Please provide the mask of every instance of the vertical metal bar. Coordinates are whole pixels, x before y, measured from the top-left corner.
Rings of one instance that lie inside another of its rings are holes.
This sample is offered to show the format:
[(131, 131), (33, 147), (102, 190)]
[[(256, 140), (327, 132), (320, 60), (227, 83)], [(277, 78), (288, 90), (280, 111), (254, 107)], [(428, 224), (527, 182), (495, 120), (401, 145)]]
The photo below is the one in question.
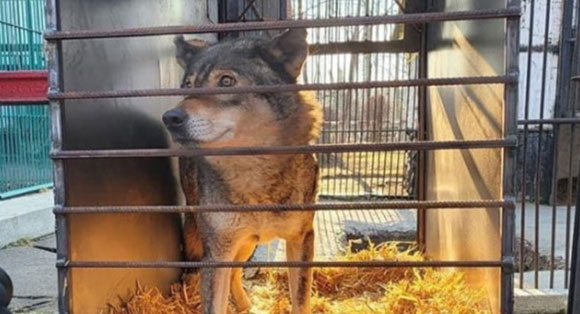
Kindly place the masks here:
[(552, 153), (553, 162), (552, 165), (552, 177), (551, 181), (552, 187), (551, 195), (552, 203), (552, 210), (551, 233), (550, 256), (550, 266), (549, 287), (551, 290), (554, 286), (554, 279), (555, 257), (556, 232), (557, 212), (557, 193), (558, 189), (557, 185), (558, 181), (557, 179), (558, 159), (558, 141), (560, 126), (561, 125), (557, 123), (553, 125), (553, 135), (554, 141)]
[[(419, 103), (419, 92), (417, 87), (412, 87), (414, 104), (413, 115), (413, 127), (412, 125), (413, 133), (413, 141), (418, 141), (419, 125), (418, 117)], [(418, 188), (419, 180), (418, 182), (419, 165), (418, 155), (414, 151), (413, 166), (414, 175), (413, 184), (413, 195), (414, 199), (418, 199)], [(412, 71), (412, 77), (416, 79), (419, 71), (419, 58), (418, 56), (413, 60)]]
[(280, 20), (284, 20), (288, 19), (288, 4), (287, 0), (279, 0), (279, 18)]
[[(339, 100), (335, 102), (335, 111), (336, 125), (335, 142), (339, 137), (338, 129), (339, 127), (338, 119), (340, 110), (342, 107), (342, 125), (340, 133), (341, 142), (344, 142), (345, 134), (345, 130), (347, 130), (346, 136), (348, 136), (348, 141), (350, 144), (350, 130), (348, 124), (350, 121), (350, 113), (346, 109), (346, 96), (351, 90), (343, 90), (341, 91), (337, 91), (337, 100), (340, 99), (340, 95), (342, 95), (342, 103), (339, 104)], [(344, 153), (336, 153), (335, 155), (333, 167), (333, 186), (332, 190), (335, 195), (339, 195), (339, 190), (342, 191), (343, 182), (343, 178), (337, 178), (339, 160), (343, 161), (343, 156), (346, 156), (346, 164), (343, 165), (348, 168), (350, 164), (349, 161), (350, 153), (342, 154)], [(340, 68), (341, 58), (343, 63), (342, 68), (343, 69), (342, 74), (343, 79), (345, 81), (347, 65), (347, 58), (344, 56), (336, 55), (336, 69)], [(337, 0), (336, 4), (337, 6), (337, 16), (343, 16), (341, 11), (342, 7)], [(335, 40), (340, 40), (341, 35), (336, 28), (335, 31)], [(345, 175), (346, 180), (348, 180), (347, 176)], [(338, 72), (337, 74), (337, 80), (338, 78)]]
[[(580, 188), (577, 187), (575, 214), (574, 231), (572, 245), (571, 279), (568, 297), (568, 309), (567, 313), (571, 313), (573, 314), (580, 313)], [(580, 170), (579, 168), (578, 178), (580, 178)]]
[[(538, 127), (538, 144), (536, 157), (534, 181), (534, 202), (535, 206), (534, 243), (534, 286), (539, 288), (539, 246), (540, 236), (539, 232), (540, 224), (539, 192), (541, 183), (540, 168), (542, 152), (543, 134), (543, 125), (541, 122)], [(548, 44), (551, 6), (551, 1), (546, 1), (543, 50), (541, 90), (540, 95), (540, 119), (544, 118), (545, 95), (546, 85), (547, 61)]]
[[(577, 124), (570, 124), (570, 131), (569, 153), (568, 182), (567, 190), (566, 219), (565, 248), (564, 288), (568, 288), (569, 282), (570, 253), (571, 229), (571, 212), (572, 202), (573, 180), (572, 169), (575, 154), (574, 151), (575, 131)], [(569, 91), (567, 104), (569, 105), (568, 114), (572, 117), (576, 117), (576, 107), (579, 102), (580, 104), (580, 87), (578, 83), (574, 84), (570, 84), (571, 80), (569, 83), (571, 87)], [(580, 60), (577, 59), (580, 55), (580, 32), (576, 31), (575, 44), (571, 62), (571, 67), (572, 75), (576, 76), (580, 75)], [(577, 26), (580, 22), (580, 5), (579, 5), (576, 12)], [(578, 178), (577, 189), (580, 185), (580, 178)]]
[[(568, 176), (567, 192), (566, 215), (565, 241), (564, 274), (564, 289), (568, 288), (569, 283), (570, 255), (571, 221), (572, 194), (573, 188), (573, 184), (572, 167), (574, 160), (574, 135), (576, 124), (571, 124), (570, 126), (569, 159)], [(569, 103), (573, 106), (574, 102)]]
[[(511, 74), (519, 77), (519, 31), (520, 23), (519, 18), (511, 18), (506, 21), (505, 57), (506, 59), (505, 64), (506, 74)], [(517, 131), (518, 83), (514, 83), (505, 85), (504, 114), (504, 137), (515, 136)], [(501, 252), (503, 260), (514, 262), (515, 230), (515, 210), (512, 208), (502, 208), (502, 232), (501, 236), (502, 244)], [(503, 191), (504, 199), (508, 200), (515, 201), (515, 180), (516, 158), (517, 148), (504, 148), (503, 175)], [(510, 267), (502, 266), (501, 279), (501, 313), (513, 313), (514, 275), (514, 267)], [(507, 0), (507, 8), (520, 8), (520, 0)]]
[[(62, 60), (62, 43), (52, 41), (47, 43), (47, 65), (49, 84), (49, 92), (58, 92), (63, 91)], [(51, 123), (52, 151), (60, 151), (62, 148), (62, 109), (63, 101), (50, 101), (51, 117)], [(57, 261), (65, 261), (68, 259), (68, 232), (66, 216), (59, 213), (56, 218)], [(59, 313), (69, 313), (69, 292), (68, 269), (62, 267), (58, 269), (58, 303)], [(53, 173), (54, 177), (54, 200), (56, 206), (65, 206), (65, 197), (64, 166), (62, 160), (55, 160)], [(60, 19), (60, 14), (58, 0), (48, 0), (46, 3), (46, 31), (53, 32), (61, 30)]]
[[(427, 87), (423, 86), (417, 88), (418, 96), (418, 125), (417, 140), (419, 141), (428, 139), (427, 132), (426, 117), (427, 95)], [(426, 153), (421, 151), (422, 152), (418, 152), (417, 179), (417, 200), (426, 200), (426, 178), (425, 178), (427, 170), (426, 161)], [(418, 78), (427, 78), (427, 39), (428, 27), (426, 23), (421, 24), (421, 40), (418, 65)], [(417, 243), (420, 248), (425, 248), (426, 238), (426, 230), (425, 226), (426, 218), (426, 211), (417, 211)], [(427, 10), (428, 13), (431, 9), (430, 7)]]
[[(526, 164), (527, 158), (528, 132), (529, 127), (527, 123), (524, 127), (521, 170), (522, 168), (521, 179), (521, 210), (520, 233), (520, 255), (519, 259), (520, 265), (519, 264), (520, 273), (519, 271), (520, 288), (523, 288), (524, 274), (523, 275), (524, 263), (525, 231), (526, 203)], [(532, 57), (533, 35), (535, 8), (535, 0), (530, 0), (530, 5), (529, 9), (530, 17), (527, 53), (525, 101), (524, 106), (524, 119), (529, 120), (530, 87), (531, 77)]]
[(563, 0), (562, 7), (562, 13), (560, 39), (558, 73), (556, 93), (556, 103), (554, 113), (555, 118), (564, 116), (568, 99), (569, 88), (569, 84), (571, 76), (571, 65), (573, 50), (573, 39), (572, 31), (574, 6), (575, 0)]
[[(395, 163), (395, 158), (394, 154), (398, 154), (398, 151), (389, 151), (389, 169), (390, 177), (389, 192), (389, 196), (393, 196), (392, 188), (395, 187), (395, 194), (396, 192), (396, 175), (393, 174), (396, 173), (397, 169), (394, 165)], [(394, 88), (393, 95), (393, 102), (392, 100), (393, 107), (391, 121), (392, 126), (388, 129), (392, 130), (397, 128), (397, 125), (395, 123), (397, 115), (396, 108), (397, 110), (397, 104), (400, 97), (400, 88)], [(398, 66), (398, 55), (394, 53), (394, 65), (390, 63), (390, 69), (394, 68), (395, 70), (393, 75), (395, 80), (398, 80), (400, 77), (400, 72)], [(395, 139), (396, 134), (391, 131), (391, 142), (396, 142), (396, 137)], [(390, 55), (393, 56), (393, 54)]]
[[(396, 133), (399, 141), (406, 141), (409, 139), (403, 137), (406, 133), (400, 132), (408, 129), (408, 108), (410, 104), (409, 99), (409, 87), (401, 87), (401, 104), (399, 116), (399, 128)], [(402, 197), (404, 193), (404, 188), (403, 188), (405, 173), (404, 168), (406, 152), (404, 151), (397, 151), (397, 170), (399, 174), (397, 177), (397, 188), (395, 193), (398, 198)], [(403, 64), (405, 61), (402, 54), (397, 54), (398, 60), (398, 67), (400, 67), (400, 76), (408, 79), (408, 75), (405, 75)], [(401, 180), (399, 183), (399, 177)]]
[(36, 68), (35, 63), (34, 53), (33, 44), (34, 46), (33, 40), (34, 34), (32, 30), (33, 30), (32, 16), (31, 1), (29, 0), (25, 2), (26, 16), (26, 22), (25, 27), (29, 28), (28, 35), (28, 42), (29, 52), (28, 50), (29, 56), (29, 69), (34, 69)]

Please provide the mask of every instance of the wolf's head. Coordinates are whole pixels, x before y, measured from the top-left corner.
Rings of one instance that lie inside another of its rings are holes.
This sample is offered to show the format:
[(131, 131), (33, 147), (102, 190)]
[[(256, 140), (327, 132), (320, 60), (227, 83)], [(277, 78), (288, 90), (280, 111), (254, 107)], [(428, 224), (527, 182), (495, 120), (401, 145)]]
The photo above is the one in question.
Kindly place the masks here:
[[(193, 144), (207, 147), (306, 144), (317, 138), (320, 119), (320, 110), (316, 101), (305, 93), (290, 92), (292, 93), (263, 93), (227, 94), (186, 97), (176, 108), (166, 112), (163, 116), (163, 121), (175, 140), (185, 145)], [(292, 29), (270, 40), (245, 38), (223, 41), (213, 45), (209, 45), (202, 41), (185, 41), (182, 36), (176, 38), (177, 58), (179, 63), (185, 70), (181, 88), (221, 87), (290, 84), (295, 83), (307, 56), (306, 30), (300, 29)]]

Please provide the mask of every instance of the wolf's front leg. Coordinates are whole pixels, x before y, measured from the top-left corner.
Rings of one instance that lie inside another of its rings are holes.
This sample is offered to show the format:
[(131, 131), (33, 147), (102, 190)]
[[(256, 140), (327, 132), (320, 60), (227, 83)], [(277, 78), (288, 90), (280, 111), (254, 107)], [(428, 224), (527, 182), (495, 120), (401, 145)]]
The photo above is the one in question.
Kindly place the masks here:
[[(289, 268), (289, 282), (292, 306), (292, 314), (310, 314), (310, 297), (312, 281), (312, 268)], [(310, 230), (303, 234), (303, 236), (293, 241), (287, 241), (287, 261), (312, 261), (314, 256), (314, 231)]]
[[(228, 304), (231, 281), (231, 268), (203, 268), (201, 271), (201, 288), (203, 314), (226, 314), (228, 311)], [(217, 243), (216, 239), (224, 240), (218, 234), (214, 237), (204, 240), (205, 244), (203, 261), (210, 262), (219, 261), (217, 262), (233, 261), (234, 257), (232, 248), (224, 245), (226, 243), (232, 243), (229, 241), (218, 241), (221, 243)]]
[[(231, 289), (232, 296), (238, 312), (242, 312), (248, 309), (251, 305), (249, 298), (244, 290), (242, 282), (243, 270), (242, 268), (235, 268), (232, 270)], [(246, 262), (251, 256), (256, 246), (257, 241), (253, 238), (245, 242), (238, 251), (236, 255), (235, 260), (236, 261)]]

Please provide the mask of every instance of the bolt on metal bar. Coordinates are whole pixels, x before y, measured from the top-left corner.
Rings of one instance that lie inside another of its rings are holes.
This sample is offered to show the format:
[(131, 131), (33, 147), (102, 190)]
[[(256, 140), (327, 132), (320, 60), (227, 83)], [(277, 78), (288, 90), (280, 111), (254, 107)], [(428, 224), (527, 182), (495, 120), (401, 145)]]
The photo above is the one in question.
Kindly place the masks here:
[(344, 210), (363, 209), (367, 210), (390, 209), (396, 210), (411, 209), (425, 210), (435, 208), (441, 209), (474, 208), (507, 208), (514, 209), (516, 204), (512, 201), (498, 200), (476, 200), (472, 201), (391, 201), (369, 202), (347, 202), (304, 204), (272, 204), (250, 205), (230, 205), (226, 204), (220, 205), (178, 206), (79, 206), (70, 207), (55, 206), (54, 213), (59, 215), (66, 214), (118, 213), (180, 213), (203, 212), (244, 212), (299, 211), (313, 211)]
[(114, 30), (49, 31), (45, 35), (45, 39), (49, 41), (58, 40), (113, 38), (145, 36), (153, 36), (179, 34), (193, 34), (240, 31), (275, 30), (293, 28), (312, 28), (390, 24), (411, 24), (448, 21), (511, 18), (516, 18), (520, 16), (520, 10), (516, 7), (506, 9), (474, 10), (451, 12), (417, 13), (398, 15), (355, 17), (303, 20), (285, 20), (258, 22), (244, 22), (219, 24), (152, 27), (137, 28)]
[(91, 92), (85, 91), (77, 91), (54, 93), (49, 93), (48, 98), (53, 100), (76, 99), (126, 98), (131, 97), (147, 97), (170, 96), (194, 96), (224, 94), (259, 93), (269, 93), (292, 92), (304, 90), (314, 91), (325, 90), (355, 89), (372, 88), (419, 86), (436, 86), (459, 85), (502, 84), (511, 84), (517, 82), (517, 77), (513, 75), (497, 76), (462, 77), (442, 78), (396, 80), (372, 82), (349, 82), (318, 84), (293, 84), (275, 85), (247, 86), (223, 88), (190, 88), (134, 90), (104, 91)]
[(56, 159), (124, 158), (171, 157), (214, 156), (255, 155), (277, 155), (311, 153), (350, 152), (356, 152), (363, 151), (367, 152), (380, 151), (416, 150), (471, 149), (482, 149), (516, 147), (517, 143), (517, 138), (512, 136), (504, 139), (471, 140), (455, 141), (427, 141), (371, 144), (327, 144), (295, 146), (238, 147), (216, 148), (182, 149), (136, 149), (114, 150), (59, 150), (51, 152), (51, 158)]
[(510, 266), (513, 262), (509, 260), (464, 261), (360, 261), (314, 261), (310, 262), (302, 261), (296, 261), (272, 262), (266, 261), (262, 262), (254, 261), (239, 262), (199, 261), (195, 262), (173, 261), (78, 261), (58, 260), (57, 267), (62, 269), (73, 268), (258, 268), (275, 268), (288, 267), (292, 268), (315, 267), (355, 267), (359, 268), (364, 267), (386, 267), (393, 268), (412, 267), (416, 268), (427, 267), (457, 267), (468, 268), (481, 267), (492, 268), (506, 266)]

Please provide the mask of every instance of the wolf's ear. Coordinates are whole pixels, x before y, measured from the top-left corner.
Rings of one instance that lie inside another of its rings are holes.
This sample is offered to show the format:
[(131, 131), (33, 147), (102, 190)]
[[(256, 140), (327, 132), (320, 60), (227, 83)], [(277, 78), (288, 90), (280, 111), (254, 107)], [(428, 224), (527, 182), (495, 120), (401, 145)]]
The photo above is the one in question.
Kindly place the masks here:
[(300, 73), (305, 60), (308, 54), (308, 45), (306, 41), (306, 37), (307, 33), (305, 29), (301, 28), (294, 28), (296, 29), (291, 29), (275, 37), (267, 44), (267, 48), (271, 55), (275, 57), (284, 66), (286, 71), (295, 78), (299, 76)]
[(184, 39), (183, 35), (179, 35), (174, 38), (174, 43), (176, 47), (176, 54), (177, 62), (185, 69), (199, 51), (209, 45), (208, 43), (202, 40), (197, 39), (187, 40)]

